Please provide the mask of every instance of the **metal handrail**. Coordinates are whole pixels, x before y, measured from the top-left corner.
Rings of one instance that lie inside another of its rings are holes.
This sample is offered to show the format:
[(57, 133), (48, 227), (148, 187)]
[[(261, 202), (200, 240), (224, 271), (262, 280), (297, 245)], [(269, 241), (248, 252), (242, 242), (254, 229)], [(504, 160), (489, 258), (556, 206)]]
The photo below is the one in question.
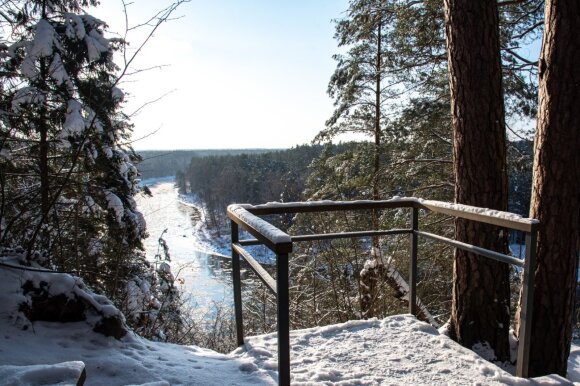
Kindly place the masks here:
[[(228, 206), (227, 214), (231, 221), (232, 265), (237, 341), (239, 346), (244, 344), (243, 331), (240, 265), (239, 257), (247, 261), (254, 272), (277, 298), (278, 369), (280, 385), (290, 385), (289, 302), (288, 269), (288, 258), (293, 249), (293, 242), (317, 240), (403, 234), (410, 234), (409, 299), (409, 312), (417, 316), (416, 288), (417, 268), (417, 245), (419, 236), (439, 241), (475, 254), (524, 268), (523, 269), (522, 300), (516, 374), (520, 377), (527, 377), (529, 373), (529, 357), (532, 317), (533, 295), (537, 232), (539, 224), (538, 220), (525, 218), (506, 212), (470, 206), (413, 198), (394, 198), (390, 200), (330, 201), (320, 201), (262, 204), (264, 205), (236, 204)], [(275, 214), (386, 209), (411, 208), (411, 229), (379, 230), (290, 236), (258, 216)], [(525, 232), (526, 254), (524, 262), (513, 257), (483, 248), (419, 230), (418, 225), (418, 213), (420, 209)], [(267, 247), (276, 254), (276, 280), (242, 247), (261, 244)], [(239, 240), (239, 226), (256, 238)]]

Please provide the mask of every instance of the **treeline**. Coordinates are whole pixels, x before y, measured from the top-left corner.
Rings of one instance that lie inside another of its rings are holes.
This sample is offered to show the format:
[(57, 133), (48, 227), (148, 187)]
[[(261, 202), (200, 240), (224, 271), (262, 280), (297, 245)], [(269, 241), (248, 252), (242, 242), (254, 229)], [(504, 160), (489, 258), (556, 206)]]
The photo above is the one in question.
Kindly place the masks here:
[[(262, 154), (252, 153), (246, 153), (235, 155), (214, 155), (192, 158), (187, 168), (177, 173), (176, 178), (180, 191), (194, 194), (205, 204), (207, 219), (209, 226), (218, 229), (227, 224), (225, 217), (225, 208), (232, 203), (262, 203), (272, 201), (294, 201), (301, 200), (306, 180), (309, 174), (309, 166), (321, 153), (323, 147), (319, 145), (302, 145), (287, 150), (271, 151)], [(343, 151), (353, 145), (331, 145), (335, 151)]]
[(174, 176), (179, 170), (184, 170), (189, 164), (192, 158), (225, 155), (250, 154), (257, 154), (272, 151), (268, 149), (204, 149), (200, 150), (172, 150), (168, 151), (160, 150), (147, 150), (139, 151), (138, 154), (141, 158), (138, 168), (140, 175), (142, 179), (170, 176)]
[[(167, 171), (176, 170), (176, 181), (182, 193), (194, 193), (206, 206), (210, 228), (225, 226), (225, 208), (232, 203), (250, 203), (257, 204), (272, 201), (286, 202), (313, 199), (337, 199), (348, 200), (370, 198), (371, 193), (368, 187), (370, 182), (369, 159), (372, 149), (371, 143), (349, 143), (299, 146), (286, 150), (273, 151), (265, 149), (239, 150), (212, 150), (178, 151), (167, 153), (151, 151), (141, 152), (141, 156), (158, 157), (140, 165), (152, 165), (159, 170), (158, 176), (168, 175)], [(392, 163), (383, 173), (390, 179), (384, 182), (383, 196), (387, 198), (396, 195), (412, 195), (432, 199), (452, 199), (452, 182), (440, 183), (448, 177), (445, 172), (434, 173), (429, 169), (418, 172), (411, 167), (400, 168), (400, 160)], [(532, 145), (530, 141), (519, 140), (508, 143), (509, 210), (525, 216), (529, 212), (531, 179)], [(186, 167), (179, 168), (185, 156), (191, 156)], [(396, 149), (392, 149), (391, 158), (396, 154)]]

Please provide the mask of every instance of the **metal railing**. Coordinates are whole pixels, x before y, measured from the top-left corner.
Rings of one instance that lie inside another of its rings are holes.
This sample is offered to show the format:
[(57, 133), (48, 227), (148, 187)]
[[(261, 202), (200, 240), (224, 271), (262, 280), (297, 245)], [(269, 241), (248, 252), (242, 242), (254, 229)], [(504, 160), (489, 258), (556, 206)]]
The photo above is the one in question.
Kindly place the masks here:
[[(368, 200), (347, 202), (326, 201), (283, 203), (272, 203), (261, 205), (237, 204), (228, 206), (227, 213), (231, 221), (232, 269), (237, 339), (238, 346), (244, 345), (240, 268), (240, 256), (244, 259), (265, 285), (277, 297), (278, 372), (280, 385), (290, 385), (289, 289), (288, 266), (289, 255), (293, 249), (293, 243), (305, 241), (410, 234), (409, 297), (409, 313), (417, 315), (416, 287), (417, 283), (417, 242), (419, 236), (438, 241), (469, 252), (523, 268), (522, 301), (520, 316), (516, 375), (520, 377), (528, 377), (528, 371), (532, 315), (537, 228), (539, 224), (538, 220), (522, 218), (510, 213), (468, 206), (410, 198), (400, 198), (391, 200), (375, 201)], [(377, 230), (290, 236), (258, 216), (278, 214), (316, 212), (393, 209), (408, 207), (411, 211), (411, 228), (407, 229)], [(419, 230), (418, 213), (420, 209), (525, 232), (525, 261), (520, 260), (514, 257)], [(276, 254), (276, 279), (272, 278), (269, 274), (243, 246), (264, 245)], [(252, 235), (256, 238), (240, 240), (239, 227)]]

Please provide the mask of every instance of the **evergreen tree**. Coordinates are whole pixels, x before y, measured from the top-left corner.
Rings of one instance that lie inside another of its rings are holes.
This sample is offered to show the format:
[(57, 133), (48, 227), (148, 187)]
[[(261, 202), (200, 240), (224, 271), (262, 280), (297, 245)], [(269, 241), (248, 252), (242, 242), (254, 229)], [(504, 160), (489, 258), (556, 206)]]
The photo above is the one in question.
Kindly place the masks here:
[(97, 5), (97, 1), (36, 1), (3, 3), (2, 8), (4, 39), (0, 61), (2, 92), (2, 140), (1, 197), (2, 205), (0, 233), (2, 245), (26, 245), (30, 254), (36, 250), (46, 251), (51, 260), (46, 264), (61, 269), (74, 271), (116, 300), (123, 296), (125, 279), (139, 271), (141, 242), (145, 234), (145, 225), (141, 214), (137, 211), (133, 196), (137, 191), (135, 163), (137, 159), (131, 148), (123, 145), (129, 141), (132, 126), (122, 111), (123, 93), (118, 87), (118, 68), (113, 61), (113, 53), (124, 46), (121, 39), (109, 39), (104, 36), (106, 24), (86, 13), (82, 7)]
[(388, 99), (393, 97), (393, 89), (386, 84), (390, 80), (387, 63), (389, 58), (386, 54), (386, 34), (391, 11), (387, 9), (387, 1), (360, 0), (351, 2), (345, 18), (337, 21), (335, 37), (338, 41), (339, 47), (349, 47), (346, 55), (335, 55), (334, 59), (338, 62), (337, 67), (331, 78), (328, 88), (329, 95), (335, 99), (335, 110), (332, 116), (326, 123), (327, 128), (317, 135), (316, 140), (320, 141), (331, 139), (341, 134), (350, 132), (359, 133), (372, 137), (374, 144), (372, 162), (373, 168), (371, 197), (376, 200), (380, 197), (379, 179), (381, 139), (387, 116), (385, 106)]
[[(336, 56), (338, 64), (329, 84), (329, 93), (335, 99), (336, 111), (327, 124), (327, 128), (317, 136), (316, 140), (326, 140), (346, 132), (365, 133), (372, 136), (376, 121), (376, 106), (381, 105), (380, 138), (379, 167), (369, 171), (371, 178), (356, 189), (372, 197), (373, 186), (379, 186), (379, 196), (412, 195), (447, 201), (453, 200), (454, 181), (452, 151), (451, 103), (448, 76), (444, 13), (440, 1), (402, 2), (383, 0), (352, 0), (346, 18), (337, 22), (337, 37), (339, 45), (348, 48), (345, 54)], [(534, 115), (536, 86), (534, 61), (521, 56), (519, 49), (537, 38), (542, 28), (542, 12), (541, 1), (526, 2), (506, 2), (499, 7), (499, 51), (502, 61), (503, 89), (507, 116), (513, 119), (524, 120)], [(452, 266), (445, 262), (450, 253), (449, 248), (438, 248), (428, 245), (425, 260), (440, 262), (436, 282), (441, 283), (447, 282), (443, 276)], [(436, 233), (452, 236), (454, 228), (450, 221), (435, 215), (428, 222)], [(377, 152), (366, 150), (366, 154), (352, 158), (359, 161), (366, 158), (370, 166), (375, 165)], [(380, 225), (389, 228), (397, 221), (384, 213), (380, 218)], [(382, 58), (380, 69), (380, 83), (377, 82), (377, 56)], [(376, 99), (377, 84), (381, 85), (380, 105)], [(521, 204), (521, 198), (513, 197), (511, 202)], [(380, 27), (380, 54), (378, 50), (379, 35), (376, 31)], [(520, 174), (514, 172), (514, 178), (519, 178)], [(512, 186), (520, 186), (515, 179)], [(522, 164), (520, 168), (525, 170), (527, 166)], [(422, 296), (430, 294), (428, 290)]]

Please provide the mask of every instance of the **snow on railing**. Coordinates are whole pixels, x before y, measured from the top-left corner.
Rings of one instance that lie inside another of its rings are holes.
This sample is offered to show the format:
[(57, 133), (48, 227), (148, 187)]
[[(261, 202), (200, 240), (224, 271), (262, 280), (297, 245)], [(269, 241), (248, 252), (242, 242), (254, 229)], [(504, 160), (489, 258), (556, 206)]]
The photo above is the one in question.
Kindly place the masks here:
[[(409, 303), (409, 312), (416, 316), (424, 307), (416, 295), (417, 271), (417, 241), (419, 236), (435, 240), (472, 253), (506, 263), (523, 267), (522, 301), (516, 374), (521, 377), (527, 377), (529, 356), (533, 299), (533, 273), (535, 269), (536, 240), (538, 221), (507, 212), (458, 204), (414, 198), (394, 197), (388, 200), (324, 201), (290, 202), (286, 203), (272, 202), (260, 205), (236, 204), (228, 206), (227, 213), (231, 220), (232, 268), (237, 339), (238, 345), (244, 345), (240, 269), (240, 256), (246, 261), (251, 268), (277, 298), (278, 348), (278, 362), (279, 384), (290, 385), (289, 307), (288, 259), (295, 242), (329, 239), (380, 236), (400, 234), (409, 234), (411, 238), (409, 284), (406, 292)], [(411, 229), (378, 230), (291, 236), (257, 216), (264, 215), (294, 213), (390, 209), (407, 208), (411, 209)], [(418, 223), (418, 210), (427, 210), (447, 215), (525, 232), (526, 238), (525, 261), (516, 258), (483, 248), (419, 230)], [(272, 278), (268, 273), (243, 246), (263, 244), (276, 254), (276, 279)], [(257, 239), (239, 240), (239, 227), (251, 234)], [(401, 280), (400, 274), (396, 277)]]

